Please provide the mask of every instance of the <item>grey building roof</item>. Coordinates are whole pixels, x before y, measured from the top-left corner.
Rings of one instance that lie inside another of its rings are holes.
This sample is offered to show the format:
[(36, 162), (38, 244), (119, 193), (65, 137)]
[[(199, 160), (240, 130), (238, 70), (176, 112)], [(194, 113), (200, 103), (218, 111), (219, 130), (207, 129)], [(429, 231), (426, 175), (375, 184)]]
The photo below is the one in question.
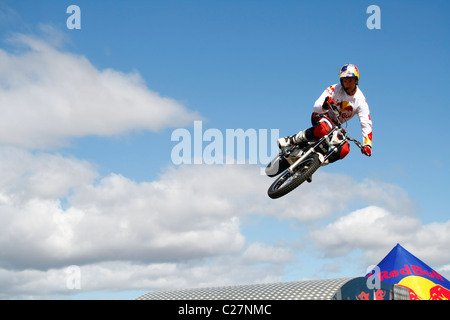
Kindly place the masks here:
[(331, 300), (342, 286), (354, 278), (341, 278), (339, 279), (313, 280), (279, 283), (242, 285), (219, 287), (173, 290), (154, 291), (140, 296), (137, 300)]

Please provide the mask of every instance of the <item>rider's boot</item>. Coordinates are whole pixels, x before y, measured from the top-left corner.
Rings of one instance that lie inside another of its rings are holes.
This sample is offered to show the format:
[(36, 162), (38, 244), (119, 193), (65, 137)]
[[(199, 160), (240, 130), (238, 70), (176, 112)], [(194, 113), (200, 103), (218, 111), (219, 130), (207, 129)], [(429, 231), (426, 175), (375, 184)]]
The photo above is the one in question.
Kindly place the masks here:
[(321, 165), (322, 166), (327, 166), (330, 162), (327, 158)]
[(305, 142), (309, 139), (307, 139), (305, 134), (305, 130), (304, 130), (302, 131), (301, 131), (295, 135), (283, 138), (278, 139), (278, 141), (277, 142), (280, 149), (283, 148), (304, 142)]

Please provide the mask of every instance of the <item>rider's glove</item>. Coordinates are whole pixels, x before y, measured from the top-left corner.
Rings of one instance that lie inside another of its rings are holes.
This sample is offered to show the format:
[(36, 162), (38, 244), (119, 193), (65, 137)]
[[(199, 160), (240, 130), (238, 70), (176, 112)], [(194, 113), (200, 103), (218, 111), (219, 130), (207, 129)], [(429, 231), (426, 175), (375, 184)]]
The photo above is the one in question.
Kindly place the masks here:
[(335, 102), (331, 97), (327, 96), (325, 99), (324, 103), (323, 103), (322, 107), (324, 110), (328, 110), (329, 108), (330, 103), (331, 105), (336, 104), (336, 100)]
[(372, 149), (371, 146), (367, 145), (365, 145), (361, 150), (361, 152), (365, 155), (370, 157), (372, 153)]

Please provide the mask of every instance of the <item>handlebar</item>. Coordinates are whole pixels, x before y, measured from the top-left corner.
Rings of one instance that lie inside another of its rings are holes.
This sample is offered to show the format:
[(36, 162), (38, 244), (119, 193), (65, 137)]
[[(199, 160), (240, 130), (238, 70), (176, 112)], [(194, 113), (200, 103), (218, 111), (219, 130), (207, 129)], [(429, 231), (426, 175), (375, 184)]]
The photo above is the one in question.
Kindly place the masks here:
[[(341, 127), (342, 124), (339, 118), (340, 113), (337, 105), (333, 104), (328, 101), (329, 97), (326, 97), (325, 101), (329, 108), (333, 113), (335, 117), (334, 121), (337, 122), (338, 127)], [(354, 139), (349, 135), (347, 130), (345, 129), (344, 129), (346, 133), (347, 139), (355, 143), (361, 150), (364, 148), (363, 146), (358, 140)]]
[(336, 124), (339, 126), (341, 126), (342, 123), (341, 122), (339, 119), (339, 115), (340, 115), (338, 107), (336, 105), (329, 102), (329, 97), (326, 97), (325, 102), (328, 106), (328, 110), (331, 110), (333, 113), (335, 117), (334, 117), (333, 121), (337, 122)]
[(360, 142), (354, 139), (347, 135), (347, 139), (352, 141), (353, 142), (354, 142), (362, 151), (364, 147), (363, 146)]

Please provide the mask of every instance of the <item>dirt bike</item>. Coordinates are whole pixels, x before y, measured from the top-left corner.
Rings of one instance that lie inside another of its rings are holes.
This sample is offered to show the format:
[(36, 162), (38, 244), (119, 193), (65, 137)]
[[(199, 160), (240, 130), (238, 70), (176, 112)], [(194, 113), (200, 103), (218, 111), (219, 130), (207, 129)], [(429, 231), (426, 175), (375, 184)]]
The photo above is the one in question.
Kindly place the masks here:
[(362, 143), (350, 137), (346, 128), (342, 127), (342, 123), (339, 119), (339, 111), (336, 105), (328, 103), (330, 112), (328, 113), (335, 125), (329, 133), (316, 141), (310, 141), (298, 145), (294, 145), (282, 148), (278, 156), (271, 161), (266, 168), (266, 174), (271, 177), (281, 174), (272, 184), (268, 190), (268, 196), (273, 199), (280, 198), (293, 190), (306, 181), (311, 182), (313, 174), (323, 165), (328, 164), (327, 160), (335, 153), (338, 152), (339, 147), (349, 140), (355, 143), (361, 149), (363, 149)]

